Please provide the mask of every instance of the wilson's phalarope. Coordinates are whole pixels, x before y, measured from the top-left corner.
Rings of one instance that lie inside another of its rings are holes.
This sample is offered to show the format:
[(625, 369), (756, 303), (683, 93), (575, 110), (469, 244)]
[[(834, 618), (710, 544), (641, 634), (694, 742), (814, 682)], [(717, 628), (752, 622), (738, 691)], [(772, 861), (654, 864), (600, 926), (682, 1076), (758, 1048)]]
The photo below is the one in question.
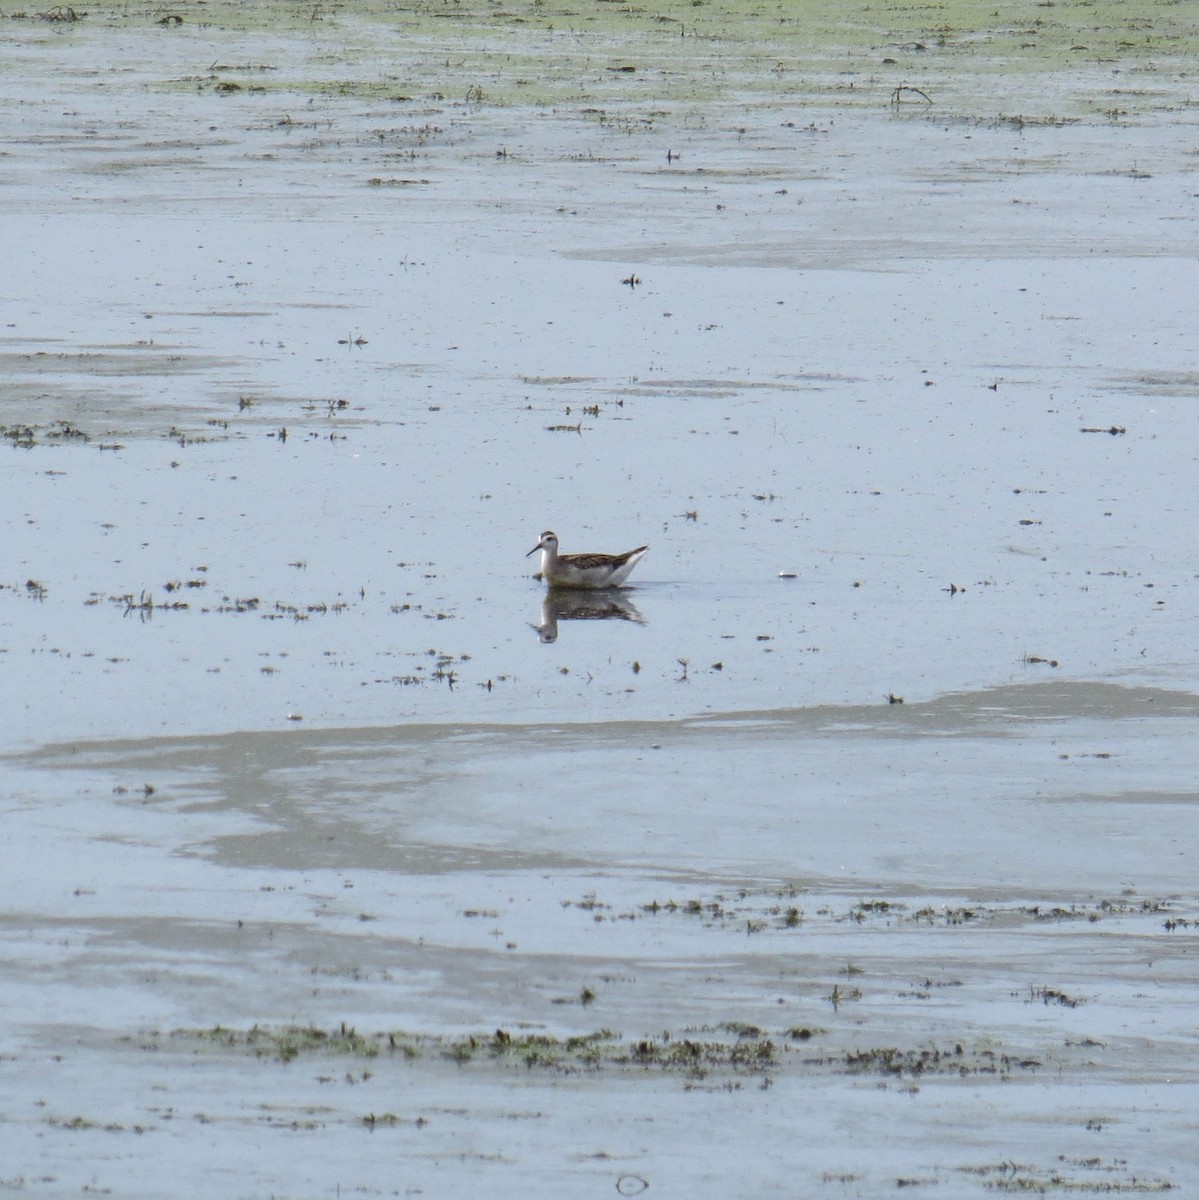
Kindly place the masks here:
[(525, 557), (541, 549), (541, 576), (550, 587), (600, 589), (620, 586), (647, 551), (648, 546), (641, 546), (623, 554), (615, 555), (598, 553), (559, 555), (557, 535), (551, 531), (542, 532), (539, 542)]

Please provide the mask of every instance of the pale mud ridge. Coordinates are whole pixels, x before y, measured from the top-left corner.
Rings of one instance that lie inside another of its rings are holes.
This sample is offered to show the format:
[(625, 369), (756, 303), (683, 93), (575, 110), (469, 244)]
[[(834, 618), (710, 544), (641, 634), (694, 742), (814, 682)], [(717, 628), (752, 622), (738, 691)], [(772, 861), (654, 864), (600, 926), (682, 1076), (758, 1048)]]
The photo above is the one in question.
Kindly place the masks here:
[[(0, 670), (5, 871), (0, 898), (0, 1195), (163, 1197), (1190, 1194), (1196, 1190), (1197, 720), (1193, 519), (1199, 30), (1186, 4), (573, 4), (519, 3), (70, 5), (0, 13), (0, 216), (6, 235), (0, 335)], [(522, 555), (549, 524), (568, 550), (652, 545), (629, 591), (602, 608), (543, 594)]]

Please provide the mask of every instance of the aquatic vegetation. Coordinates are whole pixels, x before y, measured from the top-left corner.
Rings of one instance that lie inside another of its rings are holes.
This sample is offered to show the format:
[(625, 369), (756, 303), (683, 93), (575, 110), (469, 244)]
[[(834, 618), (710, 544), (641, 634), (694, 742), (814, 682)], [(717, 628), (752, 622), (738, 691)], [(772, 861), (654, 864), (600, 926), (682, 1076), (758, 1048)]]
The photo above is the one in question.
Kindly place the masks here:
[(448, 1062), (464, 1068), (520, 1069), (565, 1074), (600, 1072), (681, 1074), (696, 1077), (791, 1072), (913, 1078), (924, 1076), (1000, 1076), (1036, 1071), (1045, 1065), (1040, 1057), (962, 1039), (939, 1046), (908, 1047), (893, 1045), (812, 1053), (807, 1048), (825, 1032), (814, 1027), (796, 1027), (772, 1033), (752, 1023), (732, 1020), (715, 1027), (630, 1039), (606, 1027), (586, 1034), (564, 1036), (496, 1028), (492, 1033), (446, 1036), (398, 1031), (363, 1034), (344, 1023), (330, 1031), (311, 1026), (252, 1027), (245, 1031), (223, 1026), (139, 1037), (142, 1049), (233, 1053), (286, 1062), (306, 1057)]

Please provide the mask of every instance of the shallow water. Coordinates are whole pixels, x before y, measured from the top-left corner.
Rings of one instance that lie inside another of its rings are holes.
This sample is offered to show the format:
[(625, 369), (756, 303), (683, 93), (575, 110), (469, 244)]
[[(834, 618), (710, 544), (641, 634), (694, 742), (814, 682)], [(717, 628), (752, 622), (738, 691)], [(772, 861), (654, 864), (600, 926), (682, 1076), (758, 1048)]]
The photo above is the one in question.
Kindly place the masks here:
[[(682, 34), (634, 10), (349, 14), (224, 6), (167, 29), (110, 9), (76, 22), (3, 19), (4, 225), (0, 626), (5, 822), (2, 1182), (14, 1192), (162, 1195), (162, 1166), (204, 1195), (681, 1193), (881, 1195), (903, 1185), (953, 1190), (1186, 1191), (1199, 1177), (1193, 1144), (1197, 665), (1189, 492), (1196, 442), (1193, 37), (1172, 5), (1044, 11), (1035, 26), (1013, 7), (986, 30), (947, 7), (941, 31), (914, 28), (907, 10), (856, 13), (841, 27), (818, 5), (805, 41), (751, 8), (695, 9)], [(652, 545), (630, 588), (600, 610), (545, 596), (524, 554), (548, 525), (571, 551)]]

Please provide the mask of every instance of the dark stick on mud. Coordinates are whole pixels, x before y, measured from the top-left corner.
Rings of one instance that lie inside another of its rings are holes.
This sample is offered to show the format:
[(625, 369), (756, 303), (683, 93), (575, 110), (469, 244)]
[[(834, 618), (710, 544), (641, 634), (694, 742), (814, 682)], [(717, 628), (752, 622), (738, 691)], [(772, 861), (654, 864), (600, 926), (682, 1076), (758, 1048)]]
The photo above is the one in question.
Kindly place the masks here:
[(891, 103), (893, 107), (898, 108), (902, 101), (904, 93), (912, 93), (922, 98), (927, 104), (931, 106), (933, 102), (926, 92), (919, 88), (911, 85), (899, 85), (893, 91), (891, 95)]

